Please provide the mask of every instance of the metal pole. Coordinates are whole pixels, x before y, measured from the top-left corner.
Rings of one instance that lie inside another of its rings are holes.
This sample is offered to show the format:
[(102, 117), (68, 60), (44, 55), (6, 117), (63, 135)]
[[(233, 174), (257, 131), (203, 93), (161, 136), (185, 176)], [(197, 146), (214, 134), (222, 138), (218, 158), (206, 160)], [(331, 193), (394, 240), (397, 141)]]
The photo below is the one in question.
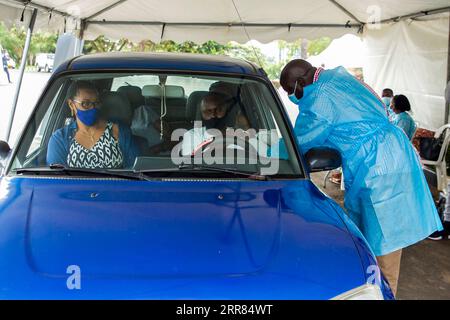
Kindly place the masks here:
[[(447, 81), (446, 86), (450, 80), (450, 13), (449, 15), (449, 30), (448, 43), (447, 62)], [(446, 101), (445, 104), (445, 123), (449, 123), (450, 107), (450, 101)]]
[(12, 108), (7, 128), (6, 135), (6, 141), (8, 142), (10, 138), (10, 135), (15, 114), (18, 98), (20, 93), (21, 85), (26, 65), (27, 58), (30, 45), (31, 41), (31, 37), (36, 19), (38, 11), (38, 9), (33, 9), (32, 15), (29, 24), (27, 32), (25, 44), (21, 60), (21, 63), (19, 73), (19, 77), (17, 81), (15, 95), (13, 101)]

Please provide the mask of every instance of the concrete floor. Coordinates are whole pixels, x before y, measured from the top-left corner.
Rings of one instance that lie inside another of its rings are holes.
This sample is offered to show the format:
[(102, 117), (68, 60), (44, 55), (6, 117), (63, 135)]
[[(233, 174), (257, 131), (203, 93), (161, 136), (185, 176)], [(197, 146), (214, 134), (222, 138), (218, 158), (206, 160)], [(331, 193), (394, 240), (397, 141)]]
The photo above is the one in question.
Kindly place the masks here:
[[(428, 240), (424, 240), (403, 250), (397, 298), (401, 300), (413, 299), (450, 299), (450, 240), (434, 241)], [(325, 190), (323, 187), (323, 179), (326, 173), (313, 173), (312, 179), (318, 187), (343, 206), (344, 191), (341, 191), (338, 186), (328, 181)]]

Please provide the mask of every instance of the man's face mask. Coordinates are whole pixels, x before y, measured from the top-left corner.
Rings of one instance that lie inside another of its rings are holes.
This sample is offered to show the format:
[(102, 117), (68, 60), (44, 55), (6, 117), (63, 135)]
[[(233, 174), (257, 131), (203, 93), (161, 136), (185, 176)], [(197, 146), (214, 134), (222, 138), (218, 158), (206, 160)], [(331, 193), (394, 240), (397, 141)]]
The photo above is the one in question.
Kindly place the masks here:
[(295, 83), (294, 90), (292, 94), (288, 95), (288, 97), (290, 100), (292, 102), (297, 105), (299, 104), (300, 100), (301, 99), (297, 98), (296, 93), (295, 95), (296, 91), (298, 82), (298, 79)]
[(382, 100), (384, 104), (388, 107), (390, 106), (392, 98), (388, 97), (383, 97)]
[(216, 128), (218, 125), (219, 119), (217, 118), (211, 118), (213, 119), (206, 120), (202, 120), (202, 122), (203, 126), (207, 129)]

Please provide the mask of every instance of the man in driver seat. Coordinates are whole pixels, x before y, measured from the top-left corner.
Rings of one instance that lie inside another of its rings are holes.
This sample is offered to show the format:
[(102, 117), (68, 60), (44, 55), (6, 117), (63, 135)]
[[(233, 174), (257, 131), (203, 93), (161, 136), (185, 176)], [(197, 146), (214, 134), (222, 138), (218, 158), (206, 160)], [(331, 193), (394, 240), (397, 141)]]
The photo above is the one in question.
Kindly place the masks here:
[(221, 120), (228, 112), (230, 103), (229, 103), (226, 95), (215, 92), (210, 92), (201, 100), (200, 107), (200, 111), (202, 120), (201, 122), (202, 126), (194, 126), (194, 128), (185, 133), (183, 137), (182, 150), (182, 155), (187, 156), (191, 155), (204, 145), (211, 141), (214, 137), (211, 129), (217, 129), (223, 134), (226, 128), (224, 124)]

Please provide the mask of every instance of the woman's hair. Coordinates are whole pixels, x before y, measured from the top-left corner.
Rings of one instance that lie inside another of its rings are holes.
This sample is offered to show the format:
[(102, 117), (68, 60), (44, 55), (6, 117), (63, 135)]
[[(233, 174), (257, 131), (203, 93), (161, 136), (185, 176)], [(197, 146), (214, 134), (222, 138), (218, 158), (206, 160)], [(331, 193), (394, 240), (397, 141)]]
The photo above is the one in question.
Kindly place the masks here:
[(97, 89), (93, 83), (89, 81), (82, 80), (78, 80), (72, 82), (68, 89), (68, 97), (69, 99), (73, 99), (78, 93), (81, 90), (88, 90), (97, 91)]
[(401, 112), (409, 111), (411, 110), (411, 106), (409, 101), (407, 97), (405, 95), (401, 95), (401, 94), (399, 95), (395, 95), (393, 98), (394, 105), (395, 109)]

